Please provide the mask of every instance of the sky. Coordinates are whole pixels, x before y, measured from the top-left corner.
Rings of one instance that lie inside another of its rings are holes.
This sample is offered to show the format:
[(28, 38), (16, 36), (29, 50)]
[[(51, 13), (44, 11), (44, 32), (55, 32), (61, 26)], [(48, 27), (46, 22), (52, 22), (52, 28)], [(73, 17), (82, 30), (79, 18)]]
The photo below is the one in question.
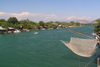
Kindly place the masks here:
[(100, 0), (0, 0), (0, 19), (4, 19), (6, 20), (10, 17), (16, 17), (19, 21), (21, 20), (28, 19), (35, 22), (44, 21), (44, 22), (53, 21), (67, 21), (82, 20), (92, 21), (97, 19), (100, 18)]

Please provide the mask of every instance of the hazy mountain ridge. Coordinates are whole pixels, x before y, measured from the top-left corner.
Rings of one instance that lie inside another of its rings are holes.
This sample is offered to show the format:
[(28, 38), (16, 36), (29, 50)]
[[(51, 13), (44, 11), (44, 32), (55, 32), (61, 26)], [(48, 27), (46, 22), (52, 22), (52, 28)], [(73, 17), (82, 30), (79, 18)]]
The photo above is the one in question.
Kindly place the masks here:
[(95, 20), (91, 21), (91, 23), (98, 23), (96, 22), (98, 21)]
[(84, 20), (76, 20), (73, 22), (85, 23), (92, 23), (90, 21)]
[(97, 23), (96, 20), (91, 21), (83, 20), (76, 20), (73, 22), (85, 23)]
[[(96, 20), (94, 20), (90, 22), (94, 23), (98, 23), (97, 22)], [(100, 18), (98, 19), (99, 21), (100, 19)]]

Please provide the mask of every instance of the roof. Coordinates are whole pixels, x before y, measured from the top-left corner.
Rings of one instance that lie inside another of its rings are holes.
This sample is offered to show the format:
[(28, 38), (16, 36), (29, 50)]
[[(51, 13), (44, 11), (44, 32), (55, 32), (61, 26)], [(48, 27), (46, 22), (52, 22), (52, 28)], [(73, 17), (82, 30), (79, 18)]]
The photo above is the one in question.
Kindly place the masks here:
[(8, 26), (9, 29), (13, 29), (15, 28), (9, 27)]
[(8, 30), (6, 28), (2, 28), (0, 25), (0, 30)]

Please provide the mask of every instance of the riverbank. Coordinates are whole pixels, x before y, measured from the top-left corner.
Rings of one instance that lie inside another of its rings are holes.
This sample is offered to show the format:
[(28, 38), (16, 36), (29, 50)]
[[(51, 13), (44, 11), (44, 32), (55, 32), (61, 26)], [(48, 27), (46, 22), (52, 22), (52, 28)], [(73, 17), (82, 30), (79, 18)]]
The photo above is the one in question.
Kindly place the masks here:
[[(23, 28), (23, 26), (20, 26), (20, 28), (19, 29), (15, 29), (16, 28), (8, 27), (8, 28), (3, 28), (0, 26), (0, 32), (1, 34), (7, 34), (7, 33), (10, 34), (11, 33), (29, 32), (29, 31), (35, 31), (35, 30), (60, 29), (60, 28), (68, 28), (68, 27), (79, 27), (79, 26), (74, 26), (73, 24), (72, 26), (64, 27), (62, 25), (59, 25), (59, 26), (53, 26), (52, 28), (43, 27), (42, 26), (40, 28), (35, 27), (35, 29), (30, 29), (31, 30), (25, 29)], [(81, 26), (80, 27), (81, 27)]]

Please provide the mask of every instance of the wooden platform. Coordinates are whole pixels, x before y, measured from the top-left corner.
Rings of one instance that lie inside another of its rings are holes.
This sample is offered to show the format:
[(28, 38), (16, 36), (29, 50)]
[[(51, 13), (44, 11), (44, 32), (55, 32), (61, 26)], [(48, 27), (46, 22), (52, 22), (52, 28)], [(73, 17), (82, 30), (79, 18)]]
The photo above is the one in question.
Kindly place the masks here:
[(97, 58), (97, 67), (100, 67), (100, 58)]

